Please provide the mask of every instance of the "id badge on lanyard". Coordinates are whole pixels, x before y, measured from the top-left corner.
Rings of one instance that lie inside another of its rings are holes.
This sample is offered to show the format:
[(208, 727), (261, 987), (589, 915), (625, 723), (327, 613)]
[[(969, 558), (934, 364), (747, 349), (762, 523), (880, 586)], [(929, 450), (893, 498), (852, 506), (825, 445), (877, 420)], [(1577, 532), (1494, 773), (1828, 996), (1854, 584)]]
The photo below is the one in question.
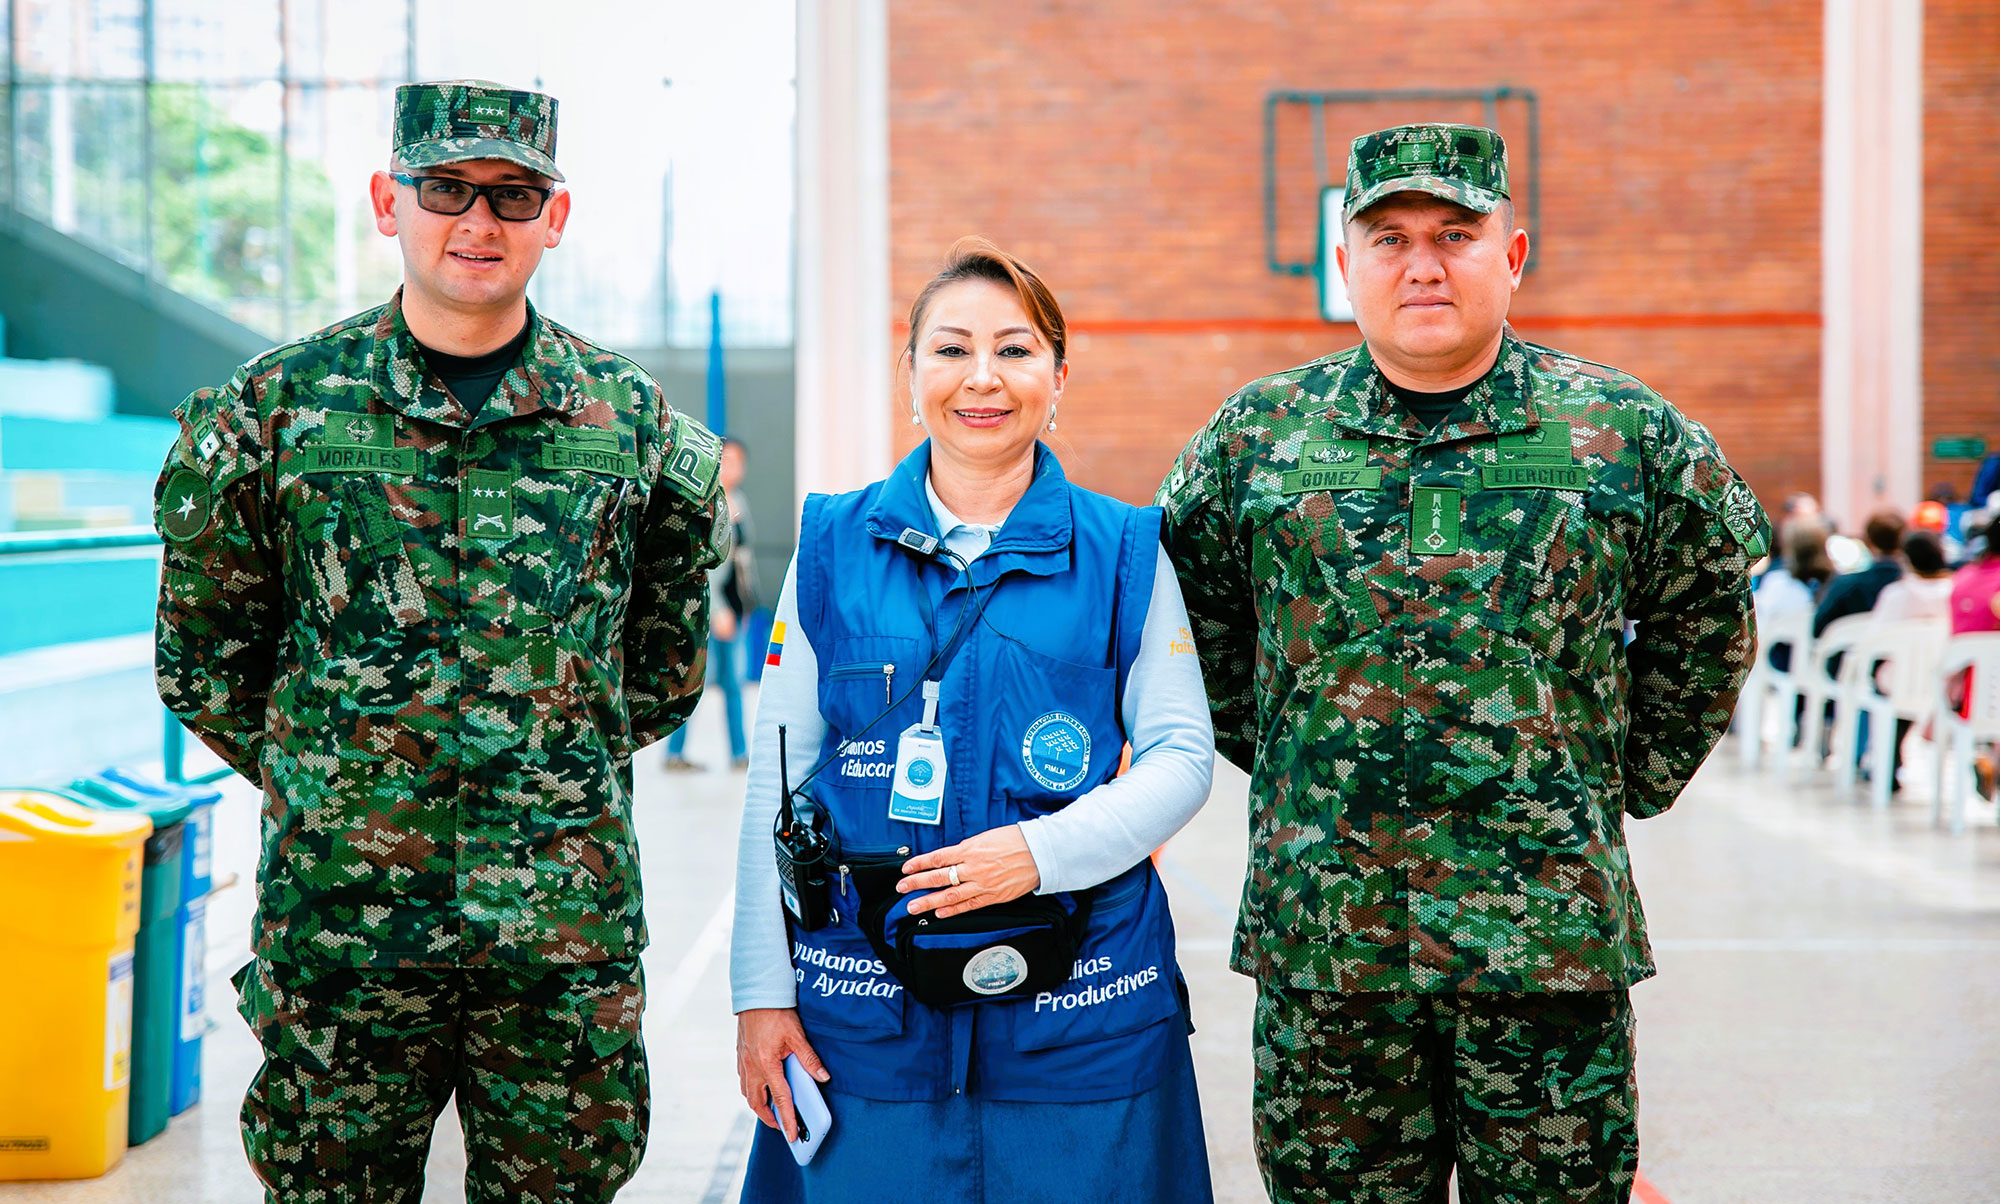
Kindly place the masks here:
[(907, 728), (900, 734), (888, 814), (890, 820), (933, 825), (941, 824), (947, 763), (942, 733), (936, 722), (939, 682), (927, 679), (923, 684), (925, 707), (923, 721)]

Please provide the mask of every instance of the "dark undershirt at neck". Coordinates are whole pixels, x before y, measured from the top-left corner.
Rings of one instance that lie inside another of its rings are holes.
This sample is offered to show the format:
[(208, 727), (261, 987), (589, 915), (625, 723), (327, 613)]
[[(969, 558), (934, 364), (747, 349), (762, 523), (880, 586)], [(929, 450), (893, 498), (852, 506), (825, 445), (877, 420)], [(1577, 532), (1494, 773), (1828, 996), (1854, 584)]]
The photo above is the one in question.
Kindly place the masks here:
[(1442, 392), (1420, 392), (1407, 389), (1388, 380), (1385, 375), (1384, 380), (1390, 394), (1410, 412), (1427, 429), (1435, 430), (1477, 385), (1478, 380), (1453, 390)]
[(427, 366), (437, 375), (454, 397), (468, 413), (476, 412), (490, 398), (506, 375), (520, 360), (529, 335), (529, 325), (525, 323), (520, 332), (510, 341), (493, 351), (473, 356), (452, 355), (418, 343)]

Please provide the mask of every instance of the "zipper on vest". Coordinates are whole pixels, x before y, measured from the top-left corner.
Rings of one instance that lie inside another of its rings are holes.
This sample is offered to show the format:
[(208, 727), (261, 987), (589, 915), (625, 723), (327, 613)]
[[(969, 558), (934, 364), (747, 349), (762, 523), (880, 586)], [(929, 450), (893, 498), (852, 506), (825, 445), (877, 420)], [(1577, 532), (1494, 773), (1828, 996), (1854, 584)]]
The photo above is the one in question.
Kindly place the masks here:
[(893, 702), (893, 683), (896, 667), (893, 663), (866, 662), (834, 666), (828, 670), (828, 679), (835, 680), (867, 677), (880, 673), (884, 684), (884, 707), (890, 706)]
[[(843, 863), (836, 866), (839, 877), (839, 896), (845, 901), (851, 877), (851, 864)], [(910, 855), (912, 849), (908, 846), (899, 846), (894, 850), (894, 854), (899, 857), (906, 858)]]

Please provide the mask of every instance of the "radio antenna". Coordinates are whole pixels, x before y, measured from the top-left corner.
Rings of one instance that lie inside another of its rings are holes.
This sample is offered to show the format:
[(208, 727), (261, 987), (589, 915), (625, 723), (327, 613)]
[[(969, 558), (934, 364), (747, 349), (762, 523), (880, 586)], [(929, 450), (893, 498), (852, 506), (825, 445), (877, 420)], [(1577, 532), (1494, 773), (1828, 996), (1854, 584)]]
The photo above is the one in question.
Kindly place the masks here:
[(786, 726), (780, 723), (777, 727), (779, 751), (779, 769), (781, 785), (780, 823), (783, 831), (788, 835), (794, 826), (794, 813), (788, 779), (788, 760), (786, 748)]

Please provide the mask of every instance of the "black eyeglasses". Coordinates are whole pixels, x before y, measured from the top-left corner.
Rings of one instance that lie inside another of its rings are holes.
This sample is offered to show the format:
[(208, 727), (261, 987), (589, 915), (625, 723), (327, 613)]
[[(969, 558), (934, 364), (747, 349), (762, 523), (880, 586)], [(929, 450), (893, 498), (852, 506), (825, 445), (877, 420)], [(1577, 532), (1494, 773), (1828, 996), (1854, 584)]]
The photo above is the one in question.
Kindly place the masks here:
[(427, 211), (447, 215), (459, 215), (468, 211), (480, 196), (485, 196), (490, 210), (500, 220), (519, 222), (534, 220), (540, 216), (553, 190), (526, 184), (511, 183), (482, 185), (451, 177), (439, 176), (420, 176), (392, 173), (392, 179), (416, 188), (419, 206)]

